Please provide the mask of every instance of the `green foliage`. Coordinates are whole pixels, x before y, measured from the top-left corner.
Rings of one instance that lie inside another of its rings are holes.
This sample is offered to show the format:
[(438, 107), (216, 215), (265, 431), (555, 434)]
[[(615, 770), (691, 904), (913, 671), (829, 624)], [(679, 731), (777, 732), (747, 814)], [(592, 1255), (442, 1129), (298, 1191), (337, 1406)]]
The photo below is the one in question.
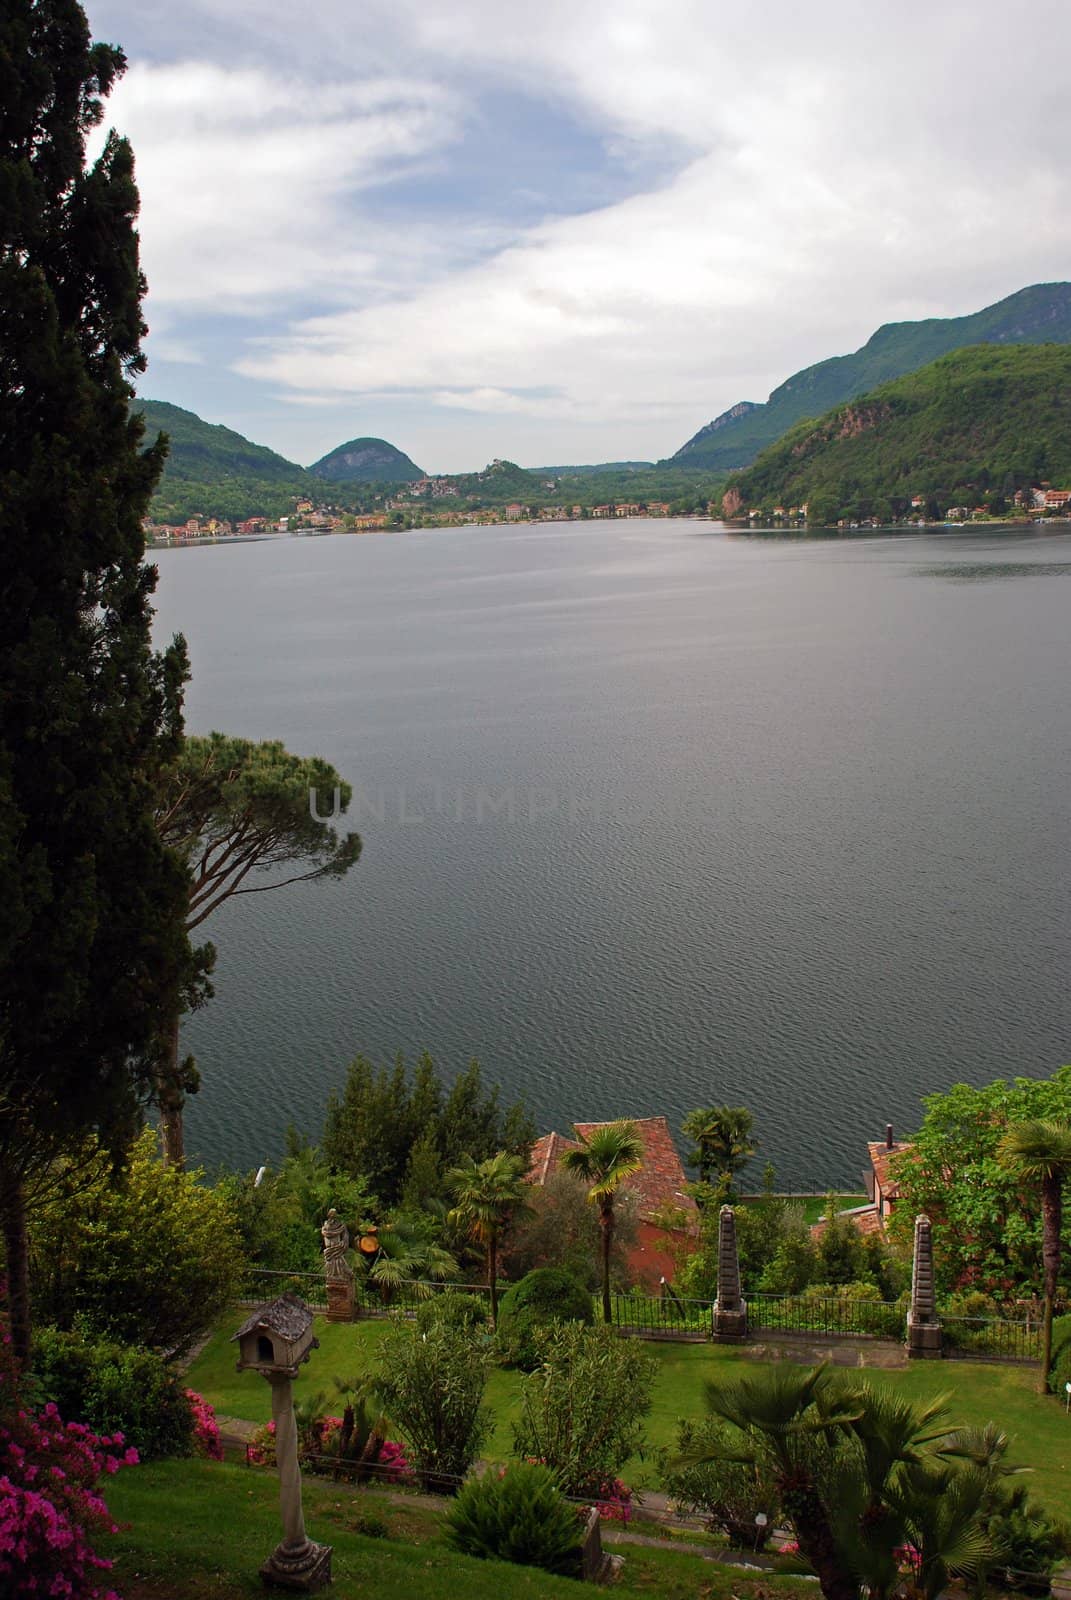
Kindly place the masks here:
[(971, 316), (883, 325), (861, 349), (850, 355), (831, 358), (798, 372), (772, 392), (764, 405), (742, 404), (699, 432), (674, 456), (673, 461), (729, 471), (744, 466), (805, 418), (818, 416), (893, 379), (915, 371), (943, 355), (970, 345), (1071, 343), (1071, 284), (1055, 283), (1029, 287)]
[(331, 1166), (342, 1173), (363, 1174), (382, 1205), (396, 1205), (412, 1177), (410, 1162), (419, 1140), (426, 1144), (420, 1167), (420, 1189), (426, 1190), (430, 1182), (430, 1145), (433, 1141), (438, 1163), (440, 1193), (445, 1191), (445, 1173), (467, 1155), (479, 1163), (501, 1151), (527, 1157), (535, 1136), (534, 1127), (521, 1102), (502, 1110), (497, 1087), (485, 1088), (480, 1064), (473, 1060), (447, 1090), (430, 1055), (422, 1054), (411, 1074), (401, 1053), (391, 1069), (378, 1069), (361, 1055), (350, 1066), (341, 1098), (333, 1095), (328, 1103), (322, 1146)]
[(148, 435), (166, 435), (168, 460), (152, 501), (152, 514), (157, 520), (175, 522), (200, 514), (240, 520), (253, 516), (281, 516), (292, 511), (294, 500), (322, 492), (322, 488), (298, 465), (222, 426), (208, 423), (194, 413), (166, 402), (138, 399), (131, 412), (142, 419)]
[(89, 1147), (81, 1160), (57, 1173), (52, 1190), (31, 1219), (31, 1278), (42, 1317), (62, 1328), (82, 1326), (93, 1336), (164, 1349), (183, 1348), (233, 1300), (244, 1268), (240, 1238), (226, 1193), (204, 1186), (201, 1174), (164, 1166), (157, 1155), (153, 1133), (147, 1129), (134, 1144), (125, 1167), (116, 1174), (105, 1153)]
[(643, 1420), (649, 1411), (657, 1363), (637, 1341), (619, 1339), (613, 1329), (570, 1321), (549, 1327), (537, 1335), (541, 1365), (523, 1380), (520, 1420), (514, 1425), (514, 1454), (546, 1463), (567, 1495), (581, 1496), (596, 1492), (599, 1485), (617, 1476), (626, 1461), (643, 1443)]
[(498, 1347), (504, 1364), (530, 1371), (539, 1363), (541, 1356), (537, 1338), (539, 1331), (559, 1322), (576, 1322), (589, 1326), (593, 1320), (591, 1294), (580, 1280), (562, 1268), (540, 1268), (532, 1271), (506, 1291), (499, 1308), (498, 1325)]
[(154, 1351), (112, 1342), (91, 1342), (78, 1332), (42, 1327), (34, 1335), (32, 1369), (40, 1401), (55, 1403), (63, 1419), (83, 1422), (99, 1435), (118, 1432), (146, 1459), (192, 1454), (194, 1419), (183, 1383), (168, 1364)]
[(615, 1224), (615, 1201), (618, 1193), (629, 1177), (641, 1170), (644, 1154), (642, 1136), (636, 1124), (627, 1120), (595, 1125), (587, 1135), (578, 1128), (574, 1129), (578, 1143), (564, 1152), (560, 1164), (563, 1170), (587, 1184), (589, 1202), (598, 1208), (600, 1228), (601, 1288), (603, 1321), (608, 1325), (612, 1322), (611, 1289), (611, 1263)]
[[(682, 1421), (678, 1425), (677, 1450), (673, 1456), (664, 1450), (660, 1454), (662, 1487), (682, 1514), (703, 1514), (710, 1528), (725, 1534), (731, 1544), (757, 1550), (764, 1548), (780, 1514), (779, 1490), (762, 1457), (747, 1462), (732, 1459), (735, 1442), (725, 1424), (711, 1417), (698, 1422)], [(755, 1519), (760, 1513), (768, 1519), (765, 1525), (757, 1525)]]
[(142, 423), (128, 415), (132, 376), (144, 369), (134, 153), (114, 131), (96, 140), (98, 156), (86, 166), (86, 144), (104, 117), (104, 100), (126, 67), (120, 49), (91, 42), (86, 16), (76, 0), (14, 1), (0, 15), (0, 539), (4, 554), (0, 625), (0, 896), (4, 905), (0, 937), (0, 1207), (7, 1232), (9, 1298), (17, 1352), (28, 1349), (23, 1186), (48, 1187), (52, 1159), (94, 1130), (118, 1149), (128, 1137), (151, 1083), (160, 1019), (197, 978), (181, 920), (182, 876), (150, 825), (155, 777), (179, 735), (186, 654), (180, 639), (161, 656), (151, 651), (153, 568), (145, 568), (142, 521), (163, 462), (162, 449), (142, 450)]
[[(817, 1242), (811, 1233), (802, 1204), (767, 1194), (762, 1199), (736, 1208), (737, 1236), (744, 1293), (798, 1295), (815, 1285), (815, 1294), (834, 1294), (841, 1286), (864, 1285), (869, 1298), (893, 1301), (905, 1286), (905, 1267), (880, 1237), (862, 1235), (847, 1218), (835, 1216)], [(700, 1248), (684, 1263), (676, 1286), (684, 1296), (712, 1299), (717, 1291), (718, 1215), (708, 1209), (702, 1214)]]
[(488, 1305), (482, 1294), (449, 1290), (433, 1295), (418, 1306), (415, 1317), (415, 1325), (418, 1332), (423, 1333), (437, 1325), (444, 1324), (467, 1334), (473, 1339), (488, 1332)]
[(581, 1528), (575, 1509), (565, 1500), (552, 1473), (540, 1463), (519, 1463), (502, 1470), (492, 1468), (463, 1487), (447, 1518), (447, 1543), (463, 1554), (533, 1566), (561, 1575), (580, 1577)]
[(942, 1400), (923, 1405), (820, 1367), (808, 1372), (782, 1367), (752, 1374), (721, 1390), (710, 1389), (707, 1400), (714, 1415), (729, 1426), (728, 1439), (716, 1439), (710, 1454), (720, 1459), (754, 1463), (776, 1483), (784, 1510), (828, 1600), (856, 1600), (862, 1583), (878, 1594), (889, 1594), (898, 1582), (899, 1551), (909, 1544), (917, 1551), (913, 1587), (931, 1600), (955, 1577), (978, 1578), (991, 1551), (984, 1524), (1005, 1469), (996, 1440), (949, 1439)]
[(447, 1222), (460, 1229), (484, 1250), (489, 1290), (492, 1325), (497, 1323), (498, 1305), (497, 1288), (499, 1247), (503, 1236), (517, 1216), (528, 1212), (527, 1196), (530, 1192), (525, 1176), (527, 1168), (527, 1158), (500, 1151), (479, 1163), (465, 1155), (447, 1175), (447, 1182), (454, 1194), (455, 1204), (448, 1214)]
[(331, 1170), (321, 1150), (293, 1137), (289, 1139), (289, 1152), (277, 1170), (266, 1170), (258, 1185), (252, 1173), (225, 1175), (216, 1186), (230, 1208), (241, 1236), (242, 1254), (248, 1266), (271, 1270), (320, 1271), (323, 1264), (321, 1226), (328, 1210), (333, 1206), (352, 1228), (373, 1209), (373, 1199), (362, 1179)]
[[(944, 1296), (958, 1289), (978, 1289), (1002, 1303), (1035, 1291), (1041, 1280), (1042, 1218), (1035, 1194), (997, 1156), (999, 1142), (1010, 1125), (1035, 1119), (1067, 1122), (1071, 1117), (1071, 1066), (1064, 1066), (1048, 1079), (999, 1080), (980, 1089), (962, 1085), (926, 1099), (923, 1123), (909, 1148), (896, 1157), (896, 1169), (902, 1198), (892, 1216), (891, 1231), (908, 1249), (914, 1216), (925, 1211), (933, 1223), (935, 1267), (939, 1292)], [(1062, 1244), (1070, 1243), (1066, 1224)]]
[[(329, 821), (319, 820), (320, 807), (326, 812), (337, 792), (339, 816), (347, 810), (353, 790), (326, 760), (293, 755), (278, 740), (254, 741), (213, 732), (203, 737), (187, 736), (163, 778), (158, 794), (157, 821), (161, 837), (187, 866), (190, 881), (187, 927), (196, 929), (226, 898), (263, 891), (291, 882), (341, 878), (358, 860), (362, 842), (357, 834), (339, 834)], [(309, 796), (316, 796), (318, 815), (314, 815)]]
[[(549, 1172), (543, 1184), (531, 1187), (530, 1214), (520, 1219), (511, 1231), (504, 1250), (511, 1275), (518, 1279), (538, 1267), (562, 1268), (591, 1291), (597, 1287), (599, 1279), (600, 1228), (598, 1214), (588, 1202), (586, 1190), (581, 1180), (561, 1170)], [(627, 1280), (629, 1255), (638, 1235), (638, 1205), (635, 1195), (626, 1190), (615, 1197), (613, 1238), (611, 1248), (611, 1276), (621, 1283)]]
[(458, 1264), (454, 1256), (440, 1244), (440, 1225), (432, 1215), (399, 1212), (390, 1216), (377, 1232), (379, 1250), (375, 1257), (359, 1253), (357, 1260), (369, 1286), (378, 1296), (382, 1304), (390, 1305), (399, 1290), (407, 1288), (415, 1295), (430, 1296), (433, 1292), (428, 1285), (449, 1280), (458, 1276)]
[(409, 1447), (407, 1453), (426, 1490), (453, 1493), (477, 1458), (491, 1430), (491, 1414), (482, 1404), (486, 1375), (486, 1360), (467, 1330), (441, 1321), (422, 1331), (401, 1324), (392, 1329), (380, 1345), (376, 1393), (383, 1408), (401, 1432)]
[(979, 346), (958, 351), (813, 420), (802, 422), (762, 454), (752, 467), (730, 479), (726, 491), (739, 493), (745, 508), (809, 504), (809, 521), (869, 518), (887, 501), (898, 516), (908, 512), (913, 495), (927, 496), (940, 514), (960, 502), (973, 508), (992, 487), (1006, 483), (1018, 488), (1046, 481), (1071, 483), (1071, 350), (1062, 345), (1019, 345), (1008, 347)]
[(986, 1521), (986, 1532), (996, 1556), (996, 1579), (1003, 1577), (1008, 1588), (1028, 1594), (1043, 1596), (1049, 1593), (1051, 1570), (1058, 1559), (1067, 1553), (1069, 1547), (1067, 1531), (1037, 1506), (1013, 1507), (995, 1512)]
[(731, 1198), (733, 1178), (749, 1163), (759, 1147), (752, 1134), (753, 1116), (747, 1108), (723, 1106), (701, 1108), (687, 1114), (681, 1130), (695, 1145), (687, 1158), (688, 1164), (697, 1168), (699, 1184), (712, 1186), (717, 1192), (710, 1203), (720, 1204)]

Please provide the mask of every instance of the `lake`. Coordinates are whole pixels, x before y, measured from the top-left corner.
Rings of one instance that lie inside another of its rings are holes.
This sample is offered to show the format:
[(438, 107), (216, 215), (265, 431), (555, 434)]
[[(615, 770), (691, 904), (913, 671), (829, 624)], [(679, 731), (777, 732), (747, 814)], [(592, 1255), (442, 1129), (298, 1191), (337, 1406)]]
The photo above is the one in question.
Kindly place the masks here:
[(200, 930), (217, 942), (216, 998), (184, 1028), (204, 1081), (187, 1114), (188, 1148), (198, 1160), (250, 1167), (279, 1156), (287, 1123), (317, 1138), (326, 1098), (358, 1051), (381, 1060), (427, 1048), (449, 1076), (475, 1055), (509, 1098), (523, 1093), (542, 1131), (576, 1121), (666, 1113), (675, 1127), (692, 1106), (746, 1103), (780, 1186), (818, 1188), (859, 1178), (867, 1140), (918, 1125), (920, 1097), (956, 1082), (1048, 1073), (1071, 1058), (1071, 868), (1071, 536), (1054, 529), (815, 539), (738, 536), (705, 521), (631, 520), (313, 538), (159, 551), (158, 636), (184, 631), (193, 657), (187, 726), (282, 741), (332, 761), (356, 789), (349, 821), (364, 837), (362, 860), (344, 883), (300, 886), (232, 901)]

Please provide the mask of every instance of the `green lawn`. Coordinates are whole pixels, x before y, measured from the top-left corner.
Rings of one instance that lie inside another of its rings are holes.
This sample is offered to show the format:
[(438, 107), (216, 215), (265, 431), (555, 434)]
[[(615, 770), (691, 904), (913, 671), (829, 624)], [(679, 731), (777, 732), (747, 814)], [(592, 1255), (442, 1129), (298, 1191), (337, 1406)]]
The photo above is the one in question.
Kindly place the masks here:
[[(952, 1361), (915, 1363), (904, 1371), (867, 1370), (869, 1380), (921, 1399), (948, 1394), (950, 1423), (977, 1424), (995, 1419), (1011, 1436), (1014, 1459), (1034, 1469), (1032, 1491), (1056, 1513), (1071, 1521), (1071, 1423), (1058, 1400), (1035, 1394), (1035, 1369), (1011, 1365)], [(702, 1413), (705, 1382), (726, 1382), (757, 1365), (737, 1348), (701, 1344), (652, 1342), (648, 1347), (659, 1362), (644, 1459), (630, 1462), (624, 1475), (635, 1487), (658, 1487), (653, 1455), (660, 1446), (674, 1444), (676, 1419)], [(263, 1422), (270, 1415), (269, 1386), (256, 1375), (235, 1373), (235, 1346), (227, 1341), (238, 1321), (232, 1316), (217, 1332), (189, 1371), (187, 1381), (224, 1414)], [(297, 1395), (330, 1389), (333, 1376), (351, 1376), (371, 1369), (387, 1324), (376, 1321), (334, 1325), (317, 1318), (319, 1345), (296, 1385)], [(493, 1368), (486, 1393), (497, 1424), (487, 1454), (502, 1459), (510, 1454), (512, 1421), (518, 1412), (521, 1380), (519, 1374)]]
[[(107, 1487), (108, 1506), (121, 1525), (120, 1533), (101, 1542), (101, 1551), (116, 1562), (111, 1581), (125, 1600), (232, 1600), (264, 1593), (257, 1569), (279, 1539), (278, 1486), (274, 1474), (237, 1465), (180, 1460), (123, 1470)], [(334, 1547), (332, 1594), (343, 1600), (374, 1596), (379, 1600), (577, 1600), (584, 1593), (573, 1580), (557, 1578), (531, 1568), (475, 1560), (453, 1554), (443, 1545), (438, 1517), (389, 1503), (377, 1490), (356, 1490), (307, 1478), (303, 1487), (309, 1536)], [(678, 1550), (627, 1546), (624, 1570), (614, 1592), (656, 1600), (808, 1600), (814, 1586), (789, 1576), (751, 1575)], [(372, 1513), (388, 1524), (389, 1538), (364, 1537), (354, 1529)]]

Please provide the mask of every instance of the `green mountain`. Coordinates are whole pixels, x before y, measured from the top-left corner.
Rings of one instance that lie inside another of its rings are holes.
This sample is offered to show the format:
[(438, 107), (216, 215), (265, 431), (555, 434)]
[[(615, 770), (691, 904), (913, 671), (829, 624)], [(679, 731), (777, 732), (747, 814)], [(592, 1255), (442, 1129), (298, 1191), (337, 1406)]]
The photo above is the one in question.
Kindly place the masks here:
[(906, 513), (914, 496), (924, 497), (930, 515), (943, 515), (949, 506), (986, 504), (999, 515), (1015, 491), (1046, 481), (1056, 486), (1071, 485), (1071, 347), (1055, 344), (1035, 346), (1019, 344), (1001, 348), (985, 345), (962, 349), (833, 409), (820, 419), (800, 423), (728, 483), (723, 504), (726, 513), (808, 504), (808, 521), (821, 524), (879, 516), (883, 521)]
[(340, 483), (376, 482), (381, 483), (400, 483), (416, 481), (425, 475), (408, 456), (386, 441), (376, 438), (364, 437), (349, 441), (333, 450), (309, 467), (310, 475), (323, 480)]
[(820, 416), (834, 406), (866, 393), (885, 382), (914, 371), (947, 352), (974, 344), (1071, 344), (1071, 283), (1059, 282), (1028, 287), (986, 309), (965, 317), (890, 324), (881, 327), (861, 349), (850, 355), (832, 358), (797, 373), (772, 392), (764, 405), (743, 401), (703, 428), (670, 459), (677, 464), (725, 470), (741, 469), (803, 418)]
[(536, 472), (527, 470), (508, 460), (494, 459), (481, 473), (452, 475), (451, 482), (457, 485), (461, 495), (474, 497), (482, 503), (504, 503), (514, 500), (527, 504), (546, 495), (543, 491), (543, 479)]
[(207, 423), (196, 414), (166, 402), (138, 399), (135, 407), (144, 415), (148, 441), (161, 431), (169, 436), (170, 452), (152, 507), (152, 515), (162, 521), (178, 521), (199, 513), (237, 519), (255, 515), (282, 515), (291, 509), (291, 501), (316, 489), (303, 468), (225, 426)]

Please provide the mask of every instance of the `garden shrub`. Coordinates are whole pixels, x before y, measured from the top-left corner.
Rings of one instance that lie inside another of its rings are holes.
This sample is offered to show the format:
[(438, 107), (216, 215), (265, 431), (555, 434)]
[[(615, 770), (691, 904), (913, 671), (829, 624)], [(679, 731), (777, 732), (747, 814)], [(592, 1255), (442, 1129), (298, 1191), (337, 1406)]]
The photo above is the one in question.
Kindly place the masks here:
[(987, 1519), (986, 1533), (996, 1554), (995, 1576), (1002, 1579), (1008, 1588), (1040, 1596), (1048, 1594), (1050, 1573), (1054, 1563), (1067, 1549), (1067, 1533), (1036, 1503), (1028, 1501), (1011, 1507)]
[(422, 1333), (399, 1321), (381, 1342), (375, 1392), (380, 1405), (400, 1430), (409, 1447), (408, 1456), (426, 1490), (453, 1494), (478, 1456), (492, 1428), (491, 1413), (482, 1403), (486, 1377), (486, 1359), (465, 1329), (438, 1322)]
[(42, 1327), (35, 1335), (33, 1350), (33, 1372), (40, 1398), (54, 1403), (62, 1415), (75, 1418), (99, 1433), (121, 1432), (145, 1460), (190, 1455), (200, 1442), (208, 1447), (215, 1429), (215, 1445), (204, 1453), (216, 1455), (219, 1437), (210, 1408), (197, 1396), (196, 1409), (180, 1379), (156, 1352), (117, 1343), (85, 1340), (77, 1333)]
[(1053, 1326), (1051, 1363), (1050, 1368), (1049, 1387), (1055, 1393), (1063, 1395), (1065, 1382), (1071, 1381), (1071, 1314), (1066, 1314), (1054, 1319)]
[(539, 1463), (517, 1463), (503, 1470), (494, 1468), (465, 1484), (447, 1518), (447, 1543), (458, 1552), (475, 1557), (505, 1561), (537, 1567), (556, 1574), (579, 1578), (582, 1526), (577, 1510), (564, 1498), (552, 1472)]
[(108, 1600), (112, 1590), (100, 1587), (97, 1576), (110, 1571), (112, 1563), (95, 1552), (91, 1540), (97, 1534), (118, 1531), (99, 1492), (100, 1479), (138, 1461), (137, 1451), (119, 1434), (98, 1437), (80, 1422), (64, 1423), (56, 1406), (49, 1402), (37, 1413), (21, 1399), (6, 1329), (0, 1345), (0, 1593), (17, 1597), (62, 1596), (67, 1600)]
[(539, 1461), (551, 1468), (565, 1494), (594, 1499), (643, 1442), (642, 1418), (648, 1413), (657, 1362), (636, 1341), (620, 1339), (611, 1327), (586, 1327), (573, 1321), (536, 1332), (536, 1341), (541, 1365), (522, 1381), (521, 1418), (514, 1426), (514, 1451), (520, 1458)]
[(1049, 1377), (1049, 1387), (1052, 1393), (1062, 1396), (1066, 1395), (1065, 1386), (1071, 1379), (1071, 1340), (1063, 1344), (1055, 1354), (1051, 1363)]
[(134, 1143), (119, 1177), (107, 1152), (86, 1147), (86, 1161), (59, 1175), (30, 1219), (32, 1295), (37, 1319), (65, 1329), (81, 1326), (97, 1338), (170, 1351), (185, 1349), (233, 1300), (245, 1267), (230, 1198), (222, 1191), (205, 1186), (200, 1173), (162, 1165), (155, 1132), (148, 1128)]
[[(777, 1523), (780, 1507), (776, 1484), (758, 1463), (746, 1463), (725, 1458), (735, 1450), (739, 1454), (739, 1439), (721, 1422), (712, 1418), (696, 1423), (685, 1421), (679, 1422), (676, 1456), (661, 1452), (662, 1484), (680, 1514), (702, 1514), (711, 1529), (724, 1533), (732, 1545), (758, 1550), (763, 1548)], [(716, 1459), (682, 1466), (680, 1458), (709, 1453)], [(756, 1524), (755, 1517), (762, 1512), (768, 1519), (764, 1529)]]
[(568, 1272), (557, 1268), (540, 1268), (529, 1273), (507, 1291), (500, 1302), (498, 1321), (498, 1346), (503, 1362), (530, 1372), (539, 1362), (537, 1333), (555, 1323), (577, 1323), (589, 1325), (593, 1322), (592, 1298), (586, 1288)]
[(485, 1332), (489, 1325), (489, 1307), (482, 1295), (453, 1291), (447, 1291), (433, 1295), (420, 1304), (416, 1312), (415, 1323), (418, 1331), (425, 1332), (434, 1325), (445, 1324), (477, 1335)]

